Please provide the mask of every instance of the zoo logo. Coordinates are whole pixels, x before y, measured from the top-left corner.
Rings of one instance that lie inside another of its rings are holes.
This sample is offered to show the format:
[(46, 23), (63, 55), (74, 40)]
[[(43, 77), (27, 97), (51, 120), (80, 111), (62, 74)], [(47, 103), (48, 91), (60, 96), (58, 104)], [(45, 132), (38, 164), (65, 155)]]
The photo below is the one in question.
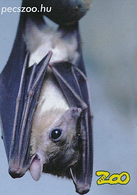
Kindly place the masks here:
[(116, 173), (115, 173), (110, 176), (110, 173), (107, 171), (96, 171), (96, 175), (98, 176), (102, 176), (97, 180), (97, 185), (108, 184), (112, 184), (110, 185), (117, 184), (125, 185), (130, 181), (130, 177), (129, 173), (125, 172), (121, 172), (120, 174)]

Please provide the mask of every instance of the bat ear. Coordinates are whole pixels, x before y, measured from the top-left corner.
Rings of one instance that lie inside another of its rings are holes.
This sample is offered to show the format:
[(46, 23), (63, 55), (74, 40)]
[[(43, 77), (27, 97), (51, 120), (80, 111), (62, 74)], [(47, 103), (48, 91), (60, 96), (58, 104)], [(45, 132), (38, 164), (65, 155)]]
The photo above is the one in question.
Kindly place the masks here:
[(38, 181), (40, 178), (42, 174), (43, 166), (43, 162), (41, 158), (40, 158), (37, 154), (33, 156), (31, 161), (30, 170), (29, 168), (30, 172), (30, 173), (32, 177), (35, 181)]

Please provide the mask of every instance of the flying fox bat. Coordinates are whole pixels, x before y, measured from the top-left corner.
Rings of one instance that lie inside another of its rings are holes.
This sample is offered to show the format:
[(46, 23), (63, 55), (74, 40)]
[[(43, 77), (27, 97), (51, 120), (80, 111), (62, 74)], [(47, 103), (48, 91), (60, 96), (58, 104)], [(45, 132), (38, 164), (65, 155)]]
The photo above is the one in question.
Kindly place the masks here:
[(71, 178), (75, 184), (76, 190), (79, 194), (87, 193), (90, 189), (92, 174), (93, 155), (92, 154), (92, 117), (90, 109), (90, 100), (86, 74), (82, 56), (79, 32), (78, 26), (78, 22), (68, 25), (56, 25), (47, 19), (44, 19), (41, 14), (27, 13), (21, 13), (18, 29), (13, 48), (8, 61), (0, 76), (0, 112), (2, 128), (2, 135), (9, 165), (9, 174), (14, 178), (18, 178), (23, 176), (27, 170), (30, 170), (32, 177), (36, 181), (40, 179), (42, 172), (49, 173), (59, 176)]

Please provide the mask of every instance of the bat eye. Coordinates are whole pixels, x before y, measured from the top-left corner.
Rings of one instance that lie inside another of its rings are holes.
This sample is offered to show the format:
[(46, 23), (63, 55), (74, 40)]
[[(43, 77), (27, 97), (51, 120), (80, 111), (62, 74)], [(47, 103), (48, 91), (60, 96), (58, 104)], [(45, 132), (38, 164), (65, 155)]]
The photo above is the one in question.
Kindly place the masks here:
[(60, 138), (62, 134), (62, 130), (59, 128), (55, 128), (57, 129), (53, 129), (50, 133), (50, 137), (52, 141), (58, 141)]

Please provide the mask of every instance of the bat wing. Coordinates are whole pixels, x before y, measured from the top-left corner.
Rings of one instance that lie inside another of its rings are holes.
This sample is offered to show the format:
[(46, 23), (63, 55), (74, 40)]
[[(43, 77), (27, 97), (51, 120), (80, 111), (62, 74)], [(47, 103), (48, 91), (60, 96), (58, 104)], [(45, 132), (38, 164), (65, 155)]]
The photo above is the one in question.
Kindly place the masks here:
[[(0, 112), (2, 127), (2, 135), (9, 164), (9, 172), (13, 178), (19, 177), (23, 176), (28, 169), (30, 164), (29, 150), (29, 146), (31, 130), (31, 126), (34, 112), (37, 105), (38, 98), (40, 93), (47, 66), (49, 61), (52, 54), (51, 52), (41, 60), (41, 61), (38, 65), (34, 64), (31, 68), (28, 67), (29, 54), (26, 54), (25, 58), (25, 46), (23, 42), (25, 41), (21, 40), (19, 49), (16, 44), (18, 40), (16, 40), (10, 57), (8, 62), (0, 76)], [(19, 38), (19, 36), (16, 37)]]
[(81, 194), (87, 193), (89, 191), (91, 183), (92, 175), (93, 156), (92, 151), (92, 123), (91, 125), (92, 118), (90, 108), (89, 94), (87, 82), (87, 79), (84, 73), (77, 67), (68, 62), (58, 62), (60, 63), (55, 63), (50, 65), (55, 76), (58, 81), (63, 92), (67, 100), (70, 107), (78, 107), (82, 109), (83, 110), (81, 118), (80, 131), (79, 129), (77, 133), (81, 135), (80, 136), (82, 140), (82, 148), (80, 148), (81, 154), (80, 160), (79, 161), (76, 167), (70, 167), (70, 173), (74, 183), (76, 187), (76, 191)]
[(29, 146), (31, 129), (31, 125), (33, 117), (34, 112), (37, 105), (38, 98), (40, 93), (47, 66), (51, 56), (51, 52), (41, 60), (41, 61), (37, 66), (36, 64), (31, 67), (28, 67), (29, 55), (26, 48), (26, 44), (23, 36), (25, 28), (25, 24), (28, 16), (27, 13), (21, 13), (19, 23), (16, 36), (14, 43), (13, 48), (8, 61), (5, 67), (0, 76), (0, 113), (2, 128), (2, 135), (7, 156), (9, 165), (9, 172), (14, 178), (23, 176), (28, 169), (30, 164), (29, 150)]

